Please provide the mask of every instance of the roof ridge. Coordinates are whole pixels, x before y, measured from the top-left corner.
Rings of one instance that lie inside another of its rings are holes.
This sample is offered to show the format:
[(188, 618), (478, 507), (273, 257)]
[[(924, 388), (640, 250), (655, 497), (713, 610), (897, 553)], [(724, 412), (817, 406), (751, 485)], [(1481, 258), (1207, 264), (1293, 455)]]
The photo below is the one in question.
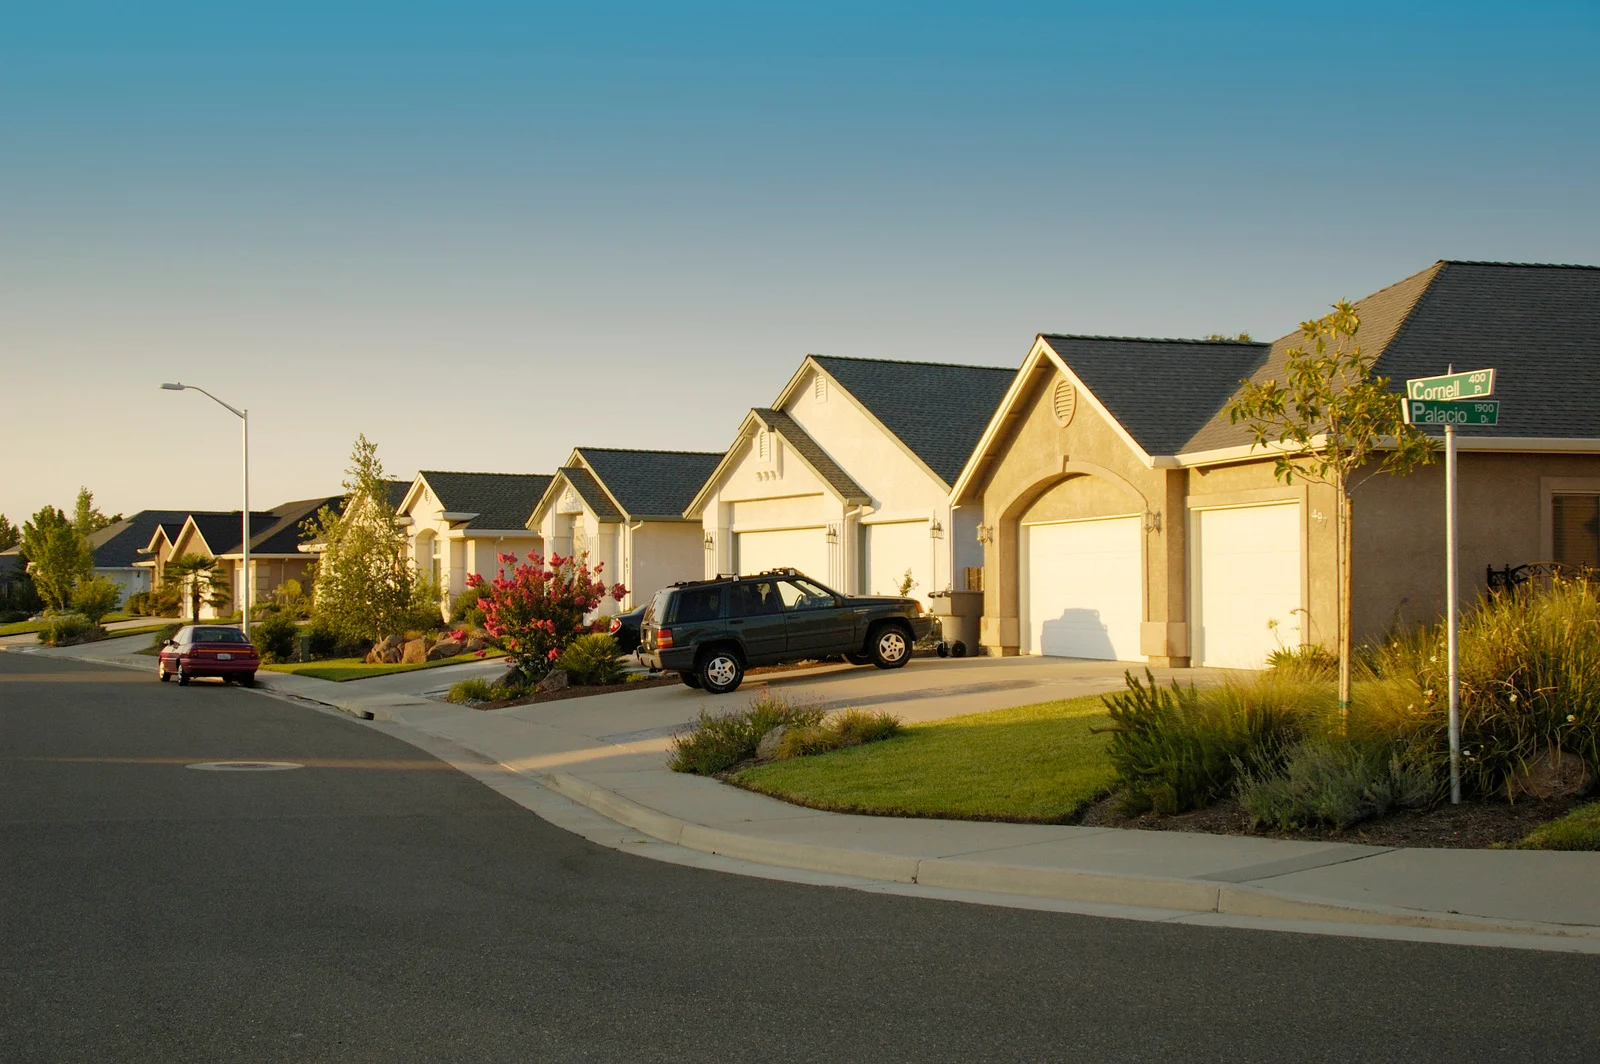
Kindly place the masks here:
[(701, 455), (715, 455), (719, 457), (725, 452), (711, 452), (639, 448), (589, 447), (580, 446), (573, 449), (581, 453), (593, 451), (612, 453), (650, 454)]
[(1146, 343), (1181, 344), (1216, 346), (1261, 347), (1270, 347), (1272, 342), (1254, 340), (1244, 341), (1233, 339), (1219, 339), (1123, 336), (1100, 334), (1055, 333), (1042, 332), (1038, 335), (1047, 339), (1054, 338), (1080, 340), (1093, 340)]
[(842, 361), (896, 365), (929, 366), (948, 368), (960, 368), (1002, 371), (1015, 374), (1015, 369), (1011, 367), (958, 363), (937, 362), (925, 360), (903, 360), (808, 353), (806, 357), (814, 359), (830, 359)]
[(1572, 263), (1519, 262), (1491, 260), (1440, 259), (1435, 265), (1456, 265), (1489, 266), (1510, 268), (1600, 270), (1600, 265)]
[(432, 473), (440, 474), (475, 476), (513, 477), (527, 477), (548, 476), (552, 474), (540, 473), (518, 473), (436, 469), (434, 470), (419, 470), (417, 475), (422, 476)]

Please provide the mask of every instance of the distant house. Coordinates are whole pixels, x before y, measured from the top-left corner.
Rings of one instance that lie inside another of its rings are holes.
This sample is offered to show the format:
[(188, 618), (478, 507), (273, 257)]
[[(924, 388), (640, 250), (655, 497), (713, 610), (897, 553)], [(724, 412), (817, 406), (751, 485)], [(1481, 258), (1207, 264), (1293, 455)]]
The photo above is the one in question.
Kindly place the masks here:
[(722, 457), (719, 453), (640, 450), (582, 447), (574, 450), (565, 465), (559, 469), (527, 521), (527, 528), (537, 531), (550, 554), (587, 555), (591, 565), (602, 565), (601, 577), (609, 584), (622, 583), (629, 592), (617, 609), (629, 610), (648, 601), (656, 591), (675, 582), (701, 578), (703, 565), (702, 533), (698, 519), (687, 517), (683, 512)]
[[(289, 578), (308, 584), (313, 557), (298, 548), (304, 538), (303, 524), (325, 506), (340, 507), (346, 496), (338, 495), (285, 503), (270, 510), (251, 512), (250, 573), (252, 602), (261, 602)], [(220, 560), (217, 584), (229, 589), (232, 610), (240, 607), (245, 578), (243, 567), (242, 512), (189, 514), (176, 535), (169, 538), (164, 524), (153, 532), (147, 549), (166, 556), (159, 563), (163, 567), (172, 559), (191, 553)], [(208, 604), (202, 604), (200, 620), (217, 615)]]
[(540, 550), (541, 539), (525, 525), (552, 478), (547, 474), (535, 474), (423, 470), (408, 484), (395, 509), (407, 535), (409, 554), (418, 572), (439, 588), (442, 608), (447, 611), (451, 600), (466, 588), (469, 574), (493, 578), (500, 567), (499, 553), (522, 555)]
[(750, 410), (727, 451), (684, 511), (701, 525), (704, 544), (703, 576), (792, 566), (844, 593), (896, 594), (909, 573), (917, 597), (944, 590), (967, 591), (967, 570), (982, 566), (982, 551), (975, 538), (980, 512), (974, 507), (952, 510), (947, 495), (1016, 374), (1012, 368), (894, 361), (809, 355), (770, 407)]
[(168, 528), (175, 536), (189, 515), (189, 511), (144, 510), (112, 524), (88, 537), (94, 556), (94, 574), (113, 580), (121, 587), (123, 603), (132, 594), (150, 591), (154, 585), (154, 571), (156, 564), (146, 552), (153, 539), (164, 538)]

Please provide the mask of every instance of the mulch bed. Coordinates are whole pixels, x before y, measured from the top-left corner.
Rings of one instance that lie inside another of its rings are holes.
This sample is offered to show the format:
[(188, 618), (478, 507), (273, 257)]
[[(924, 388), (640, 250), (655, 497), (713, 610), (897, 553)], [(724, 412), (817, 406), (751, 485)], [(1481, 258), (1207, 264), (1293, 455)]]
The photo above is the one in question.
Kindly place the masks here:
[(1326, 827), (1290, 832), (1251, 829), (1239, 805), (1230, 799), (1189, 813), (1167, 816), (1148, 814), (1128, 817), (1116, 811), (1114, 798), (1106, 798), (1089, 806), (1077, 823), (1088, 826), (1184, 831), (1315, 841), (1320, 840), (1386, 846), (1437, 848), (1484, 848), (1515, 843), (1540, 825), (1593, 798), (1534, 800), (1525, 798), (1513, 804), (1500, 799), (1467, 800), (1457, 807), (1446, 803), (1428, 810), (1399, 812), (1356, 824), (1341, 832)]
[(516, 699), (474, 703), (470, 708), (485, 710), (491, 710), (578, 698), (624, 691), (629, 691), (676, 685), (680, 683), (676, 673), (666, 673), (661, 676), (635, 682), (605, 685), (570, 687), (551, 692), (537, 693)]

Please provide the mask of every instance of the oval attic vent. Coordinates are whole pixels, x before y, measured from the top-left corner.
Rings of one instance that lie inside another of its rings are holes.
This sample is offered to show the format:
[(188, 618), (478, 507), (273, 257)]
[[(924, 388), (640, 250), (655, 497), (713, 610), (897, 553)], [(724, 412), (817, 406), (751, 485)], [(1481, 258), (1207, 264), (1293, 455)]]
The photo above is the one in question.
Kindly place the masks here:
[(1069, 425), (1074, 416), (1076, 404), (1076, 395), (1074, 387), (1069, 381), (1061, 380), (1056, 385), (1053, 398), (1053, 406), (1055, 417), (1062, 426)]

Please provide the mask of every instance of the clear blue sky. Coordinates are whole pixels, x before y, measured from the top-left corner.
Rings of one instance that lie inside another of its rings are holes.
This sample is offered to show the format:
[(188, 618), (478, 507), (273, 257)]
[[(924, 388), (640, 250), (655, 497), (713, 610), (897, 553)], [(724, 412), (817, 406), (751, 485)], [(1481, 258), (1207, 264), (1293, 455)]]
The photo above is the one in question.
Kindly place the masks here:
[(237, 506), (236, 423), (199, 396), (157, 391), (163, 378), (198, 383), (251, 410), (255, 505), (333, 492), (357, 431), (373, 438), (393, 475), (431, 468), (550, 471), (578, 444), (722, 450), (748, 407), (770, 401), (806, 352), (1017, 365), (1037, 331), (1186, 336), (1241, 330), (1275, 338), (1339, 297), (1359, 297), (1443, 258), (1600, 263), (1600, 4), (1144, 4), (429, 4), (51, 4), (0, 10), (0, 509), (15, 520), (88, 484), (108, 510)]

